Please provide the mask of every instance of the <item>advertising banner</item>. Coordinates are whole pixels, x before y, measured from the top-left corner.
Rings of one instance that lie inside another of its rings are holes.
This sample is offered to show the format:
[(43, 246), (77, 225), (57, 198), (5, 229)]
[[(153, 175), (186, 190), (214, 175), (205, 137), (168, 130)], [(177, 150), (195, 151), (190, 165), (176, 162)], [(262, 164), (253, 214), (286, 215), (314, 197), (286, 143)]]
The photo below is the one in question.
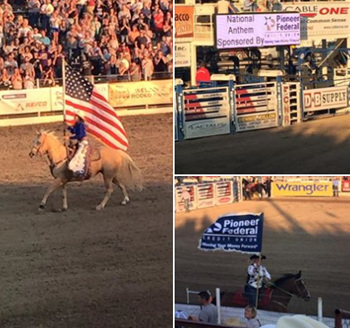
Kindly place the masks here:
[(348, 92), (347, 87), (330, 87), (328, 88), (312, 89), (308, 90), (304, 90), (303, 94), (304, 106), (304, 112), (317, 111), (319, 110), (343, 108), (348, 106)]
[(160, 80), (158, 81), (145, 81), (135, 82), (121, 83), (109, 84), (109, 103), (114, 107), (119, 107), (138, 106), (145, 105), (168, 104), (173, 104), (173, 80)]
[(231, 203), (234, 201), (233, 192), (233, 188), (231, 180), (226, 182), (217, 182), (215, 185), (216, 201), (216, 205), (221, 205)]
[(275, 112), (268, 112), (270, 113), (255, 114), (251, 114), (237, 117), (236, 124), (237, 133), (238, 132), (242, 131), (246, 131), (260, 129), (272, 127), (276, 127), (278, 124), (278, 120), (277, 113)]
[(350, 192), (350, 180), (343, 180), (342, 183), (342, 192)]
[(12, 90), (0, 91), (0, 106), (2, 115), (15, 114), (35, 113), (47, 111), (51, 111), (51, 106), (50, 93), (49, 88), (46, 92), (41, 89), (31, 89), (29, 90)]
[(175, 37), (176, 39), (181, 38), (190, 38), (194, 36), (194, 7), (192, 6), (180, 5), (175, 5)]
[(214, 184), (201, 184), (197, 185), (197, 208), (201, 208), (210, 207), (215, 205), (215, 195)]
[(187, 90), (184, 91), (184, 101), (185, 131), (184, 129), (186, 139), (222, 134), (226, 134), (230, 132), (230, 118), (229, 92), (227, 87), (212, 87), (214, 88)]
[(301, 17), (301, 40), (309, 40), (326, 39), (332, 36), (335, 38), (339, 38), (343, 37), (348, 38), (350, 31), (350, 4), (344, 1), (338, 2), (325, 2), (296, 2), (295, 3), (289, 2), (282, 2), (283, 10), (288, 11), (299, 12)]
[(176, 43), (175, 46), (175, 67), (190, 67), (191, 65), (191, 48), (190, 43)]
[(184, 202), (183, 204), (182, 197), (182, 192), (185, 187), (191, 196), (190, 205), (190, 210), (196, 209), (197, 207), (196, 194), (196, 186), (192, 185), (188, 185), (190, 186), (186, 186), (176, 187), (175, 192), (175, 206), (176, 212), (181, 212), (185, 211)]
[(333, 196), (332, 182), (272, 182), (272, 193), (273, 197), (286, 196), (309, 196), (307, 197), (316, 196)]
[(255, 214), (229, 214), (219, 217), (215, 223), (205, 230), (199, 244), (199, 249), (207, 251), (214, 250), (233, 251), (245, 253), (256, 253), (261, 252), (262, 247), (263, 227), (263, 213)]
[(244, 86), (236, 86), (235, 93), (236, 97), (235, 98), (236, 110), (237, 114), (255, 113), (260, 112), (271, 110), (276, 110), (277, 108), (276, 86), (274, 83), (272, 87), (263, 87), (259, 88), (249, 89)]
[(251, 14), (242, 14), (216, 15), (215, 18), (216, 25), (215, 30), (215, 47), (220, 50), (225, 49), (257, 47), (271, 46), (292, 45), (296, 45), (300, 44), (300, 13), (253, 13)]
[(282, 126), (290, 126), (291, 124), (291, 119), (290, 100), (290, 89), (289, 85), (285, 84), (283, 84), (282, 87), (282, 107), (283, 105), (282, 111), (283, 115)]

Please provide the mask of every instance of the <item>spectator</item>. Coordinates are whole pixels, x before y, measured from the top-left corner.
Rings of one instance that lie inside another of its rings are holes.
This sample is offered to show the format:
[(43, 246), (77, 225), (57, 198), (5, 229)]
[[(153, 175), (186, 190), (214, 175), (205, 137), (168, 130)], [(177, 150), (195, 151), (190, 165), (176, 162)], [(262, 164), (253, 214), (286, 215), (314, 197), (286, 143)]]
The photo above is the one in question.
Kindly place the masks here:
[(141, 79), (141, 70), (139, 65), (133, 60), (131, 62), (130, 71), (129, 69), (130, 79), (132, 81), (140, 81)]
[(211, 303), (211, 298), (210, 294), (206, 291), (203, 291), (198, 294), (202, 307), (201, 312), (200, 312), (198, 317), (192, 316), (188, 318), (195, 321), (200, 321), (206, 323), (210, 323), (217, 324), (218, 322), (218, 314), (216, 306)]
[(149, 54), (147, 53), (146, 53), (142, 61), (142, 67), (143, 75), (145, 80), (151, 80), (152, 76), (154, 72), (154, 66)]
[(23, 75), (27, 72), (33, 79), (35, 75), (33, 64), (31, 62), (30, 64), (30, 59), (27, 55), (24, 60), (24, 64), (23, 62), (20, 67), (20, 73)]
[(24, 75), (23, 82), (24, 89), (33, 89), (34, 87), (34, 78), (30, 73), (28, 70), (26, 70)]
[(23, 85), (23, 81), (20, 72), (18, 68), (15, 68), (13, 75), (11, 77), (11, 83), (13, 87), (14, 90), (21, 90), (23, 88), (22, 83)]
[(205, 61), (204, 63), (203, 60), (200, 64), (200, 66), (196, 73), (196, 81), (197, 85), (200, 85), (201, 82), (207, 82), (211, 81), (210, 74), (209, 70), (206, 67)]
[(257, 309), (253, 306), (249, 305), (245, 308), (245, 312), (244, 315), (247, 320), (247, 328), (257, 328), (261, 327), (261, 323), (260, 322), (258, 318), (257, 320)]
[(6, 61), (5, 62), (5, 67), (7, 70), (10, 77), (14, 74), (15, 69), (19, 68), (18, 67), (18, 64), (16, 60), (15, 61), (14, 56), (13, 52), (9, 54)]
[(9, 74), (8, 73), (8, 72), (7, 68), (3, 68), (1, 72), (0, 81), (0, 86), (3, 87), (8, 88), (11, 84), (11, 79)]

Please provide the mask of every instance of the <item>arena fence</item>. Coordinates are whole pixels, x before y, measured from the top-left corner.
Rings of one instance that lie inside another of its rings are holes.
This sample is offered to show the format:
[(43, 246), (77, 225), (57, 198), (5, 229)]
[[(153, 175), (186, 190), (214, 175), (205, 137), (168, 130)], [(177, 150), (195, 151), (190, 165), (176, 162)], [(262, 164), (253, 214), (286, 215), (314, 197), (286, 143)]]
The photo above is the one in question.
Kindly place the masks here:
[[(232, 177), (231, 180), (201, 183), (184, 184), (175, 187), (175, 212), (184, 212), (185, 210), (182, 198), (182, 193), (184, 188), (191, 194), (190, 206), (190, 210), (198, 209), (215, 206), (230, 204), (243, 201), (243, 190), (242, 177)], [(277, 177), (271, 184), (271, 197), (334, 197), (332, 177), (315, 177), (315, 179), (297, 178), (281, 179)], [(350, 180), (343, 178), (338, 177), (339, 182), (338, 191), (345, 195), (350, 193)], [(263, 196), (267, 196), (266, 191)]]
[[(233, 322), (237, 322), (236, 325), (241, 327), (246, 325), (246, 320), (244, 316), (244, 308), (225, 307), (221, 306), (222, 307), (217, 307), (220, 313), (221, 323)], [(304, 313), (287, 313), (268, 311), (258, 309), (258, 316), (260, 321), (262, 325), (268, 325), (270, 324), (275, 325), (280, 317), (285, 316), (292, 316), (296, 314), (306, 314)], [(175, 310), (184, 312), (190, 316), (198, 316), (200, 309), (200, 305), (187, 304), (175, 303)], [(335, 327), (335, 318), (325, 317), (319, 314), (316, 316), (309, 316), (309, 317), (324, 323), (326, 325), (331, 328)], [(317, 311), (317, 305), (315, 302), (315, 311)], [(345, 328), (345, 326), (339, 326)]]
[(176, 212), (181, 212), (185, 211), (184, 205), (183, 201), (181, 197), (184, 188), (190, 193), (191, 197), (190, 206), (190, 210), (199, 209), (219, 205), (223, 205), (238, 202), (242, 200), (242, 187), (241, 180), (238, 178), (231, 181), (222, 181), (210, 183), (205, 183), (189, 185), (186, 185), (175, 187), (175, 208)]
[(237, 327), (230, 325), (231, 326), (207, 323), (195, 321), (179, 319), (175, 319), (175, 328), (180, 327), (184, 327), (203, 328), (218, 328), (225, 327), (236, 328), (240, 328), (242, 327)]
[(235, 84), (233, 80), (224, 82), (212, 81), (209, 85), (185, 89), (180, 79), (175, 81), (176, 89), (175, 140), (180, 141), (194, 138), (256, 130), (275, 127), (285, 127), (315, 117), (349, 112), (350, 106), (349, 82), (340, 84), (333, 80), (333, 85), (325, 88), (319, 88), (314, 85), (296, 82), (284, 82), (281, 77), (277, 76), (276, 81), (259, 83), (243, 84)]
[[(0, 126), (8, 126), (54, 122), (63, 120), (63, 90), (62, 86), (51, 87), (35, 89), (11, 90), (6, 90), (0, 91)], [(168, 112), (172, 112), (173, 94), (173, 85), (172, 80), (164, 80), (156, 81), (146, 81), (122, 83), (108, 83), (94, 84), (98, 90), (118, 112), (119, 116), (163, 113)]]

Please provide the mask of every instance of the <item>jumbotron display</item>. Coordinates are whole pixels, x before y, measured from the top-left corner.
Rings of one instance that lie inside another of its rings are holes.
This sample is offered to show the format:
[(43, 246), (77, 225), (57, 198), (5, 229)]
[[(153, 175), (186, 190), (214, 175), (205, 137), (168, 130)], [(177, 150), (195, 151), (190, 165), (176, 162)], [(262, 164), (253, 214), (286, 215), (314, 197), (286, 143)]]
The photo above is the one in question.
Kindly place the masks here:
[(296, 45), (300, 44), (300, 13), (259, 13), (257, 14), (240, 14), (216, 15), (215, 21), (216, 25), (215, 30), (215, 45), (218, 50), (225, 49), (240, 48), (273, 46), (292, 45)]

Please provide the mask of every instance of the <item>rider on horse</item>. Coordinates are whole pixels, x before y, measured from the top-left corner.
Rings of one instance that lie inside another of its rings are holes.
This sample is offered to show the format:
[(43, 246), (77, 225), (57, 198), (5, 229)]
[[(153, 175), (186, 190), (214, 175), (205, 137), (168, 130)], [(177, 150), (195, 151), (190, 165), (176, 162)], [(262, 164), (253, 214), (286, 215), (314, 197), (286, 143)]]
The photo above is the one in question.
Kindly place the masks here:
[(67, 127), (68, 131), (72, 134), (69, 139), (70, 139), (70, 145), (69, 145), (72, 150), (72, 157), (73, 157), (80, 144), (82, 141), (87, 139), (86, 129), (84, 120), (83, 115), (78, 112), (75, 112), (74, 120), (75, 122), (73, 126), (71, 126)]
[(248, 267), (248, 274), (246, 283), (245, 288), (245, 292), (249, 299), (249, 303), (252, 307), (256, 305), (256, 298), (257, 290), (259, 290), (259, 297), (263, 296), (264, 288), (264, 282), (271, 280), (271, 276), (265, 267), (261, 264), (261, 260), (267, 258), (263, 254), (260, 258), (258, 255), (252, 255), (249, 259), (253, 261)]

